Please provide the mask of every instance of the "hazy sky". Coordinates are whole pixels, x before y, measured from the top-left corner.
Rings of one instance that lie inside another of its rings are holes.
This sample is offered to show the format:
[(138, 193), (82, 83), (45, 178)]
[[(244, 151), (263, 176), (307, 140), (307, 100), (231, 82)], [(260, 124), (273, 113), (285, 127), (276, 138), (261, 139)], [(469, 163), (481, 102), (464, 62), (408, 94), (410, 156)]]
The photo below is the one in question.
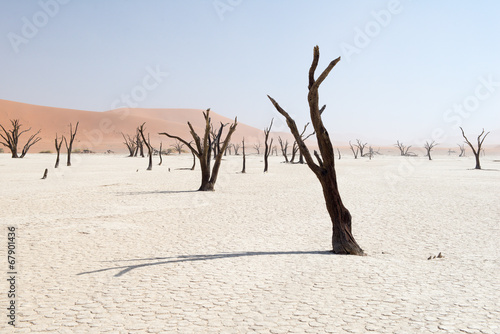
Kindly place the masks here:
[(171, 0), (69, 0), (14, 1), (0, 0), (0, 98), (39, 105), (99, 111), (125, 106), (155, 108), (207, 108), (231, 118), (237, 115), (241, 122), (262, 128), (275, 116), (275, 130), (287, 130), (280, 115), (275, 112), (265, 94), (271, 95), (303, 125), (308, 119), (307, 78), (314, 45), (320, 45), (320, 71), (337, 56), (343, 57), (319, 90), (321, 103), (328, 105), (323, 117), (332, 137), (359, 138), (374, 144), (394, 143), (397, 139), (412, 143), (427, 139), (454, 143), (459, 133), (457, 126), (461, 124), (472, 137), (485, 126), (497, 139), (500, 126), (500, 1), (424, 0), (377, 1), (297, 0)]

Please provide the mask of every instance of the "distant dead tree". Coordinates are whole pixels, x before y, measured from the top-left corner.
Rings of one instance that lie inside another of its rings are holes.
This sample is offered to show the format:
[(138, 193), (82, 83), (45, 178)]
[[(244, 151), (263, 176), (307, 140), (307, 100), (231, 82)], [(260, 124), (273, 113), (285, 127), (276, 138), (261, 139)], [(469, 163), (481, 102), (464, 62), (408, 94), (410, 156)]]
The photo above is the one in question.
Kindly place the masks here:
[(413, 155), (408, 152), (411, 147), (411, 144), (410, 146), (406, 146), (402, 143), (399, 142), (399, 139), (395, 145), (395, 146), (399, 148), (401, 156), (406, 156)]
[(283, 141), (279, 135), (278, 139), (278, 143), (279, 142), (282, 154), (284, 156), (286, 164), (287, 163), (289, 162), (287, 155), (288, 144), (288, 140), (286, 140), (283, 144)]
[(144, 144), (148, 150), (149, 164), (147, 170), (152, 170), (152, 163), (153, 149), (150, 142), (149, 132), (148, 134), (147, 141), (144, 134), (144, 130), (145, 121), (138, 129), (139, 132), (141, 136), (142, 140)]
[[(349, 143), (351, 150), (353, 153), (355, 159), (357, 159), (359, 151), (359, 147), (356, 145), (353, 146), (351, 143), (351, 141), (349, 141)], [(357, 149), (354, 149), (355, 148)]]
[(199, 160), (202, 174), (202, 181), (199, 191), (213, 191), (216, 181), (222, 158), (223, 153), (227, 146), (229, 145), (231, 136), (236, 129), (237, 123), (237, 119), (236, 117), (234, 123), (230, 125), (228, 133), (216, 157), (212, 170), (210, 170), (211, 161), (212, 145), (210, 133), (211, 129), (210, 109), (208, 109), (203, 114), (205, 121), (205, 131), (203, 141), (194, 130), (190, 122), (187, 122), (196, 147), (192, 145), (185, 140), (173, 135), (164, 132), (160, 134), (180, 141), (186, 145)]
[(60, 141), (58, 141), (58, 137), (56, 132), (55, 145), (55, 147), (57, 154), (55, 165), (54, 169), (55, 168), (58, 168), (60, 160), (60, 150), (62, 145), (63, 139), (63, 137), (61, 137)]
[(461, 131), (466, 143), (467, 143), (473, 152), (474, 156), (475, 156), (476, 164), (475, 169), (481, 169), (480, 160), (480, 156), (482, 144), (483, 144), (484, 140), (489, 133), (484, 134), (484, 128), (481, 133), (477, 138), (477, 151), (472, 144), (467, 138), (462, 127), (460, 127)]
[(338, 156), (339, 161), (341, 158), (341, 153), (339, 149), (337, 147)]
[(127, 147), (129, 151), (129, 157), (133, 157), (136, 150), (136, 140), (131, 138), (129, 135), (125, 136), (125, 134), (123, 132), (121, 133), (125, 141), (124, 142), (124, 143)]
[(340, 61), (340, 57), (332, 61), (316, 80), (314, 73), (319, 61), (319, 46), (314, 47), (314, 56), (312, 64), (309, 71), (308, 100), (311, 120), (313, 125), (318, 143), (320, 154), (314, 150), (314, 155), (317, 159), (317, 163), (315, 163), (306, 145), (300, 136), (300, 134), (295, 122), (287, 112), (279, 106), (275, 100), (268, 95), (268, 97), (279, 113), (283, 115), (309, 167), (317, 177), (321, 184), (326, 205), (332, 221), (332, 241), (333, 253), (342, 254), (364, 255), (363, 251), (355, 240), (351, 230), (351, 215), (345, 206), (343, 205), (337, 184), (333, 147), (328, 133), (322, 121), (321, 115), (326, 106), (319, 108), (319, 96), (318, 89), (320, 85), (326, 78), (335, 65)]
[(264, 161), (264, 173), (268, 172), (268, 158), (271, 151), (270, 148), (272, 146), (273, 138), (271, 138), (270, 142), (268, 142), (269, 134), (271, 130), (273, 123), (274, 118), (272, 118), (271, 122), (269, 127), (264, 129), (265, 141)]
[(260, 155), (260, 153), (261, 143), (259, 142), (255, 144), (254, 143), (253, 147), (257, 152), (258, 155)]
[(193, 164), (190, 170), (194, 170), (196, 165), (196, 157), (194, 153), (195, 152), (191, 152), (193, 157)]
[(159, 160), (160, 160), (158, 165), (160, 165), (158, 166), (162, 165), (162, 142), (160, 142), (159, 150), (158, 152), (159, 156)]
[(277, 145), (273, 145), (271, 149), (271, 155), (275, 154), (273, 155), (278, 156), (278, 152)]
[(73, 133), (72, 123), (70, 123), (70, 136), (69, 145), (67, 139), (63, 136), (64, 142), (65, 140), (65, 145), (67, 149), (67, 166), (71, 166), (71, 155), (73, 143), (76, 135), (79, 123), (80, 122), (77, 122), (75, 128), (74, 132)]
[(242, 139), (242, 144), (241, 148), (242, 146), (243, 161), (243, 165), (241, 173), (246, 173), (246, 158), (245, 149), (245, 145), (244, 136)]
[(295, 140), (292, 146), (292, 151), (290, 161), (290, 163), (294, 163), (295, 158), (297, 153), (299, 149), (297, 144)]
[(169, 146), (173, 147), (174, 150), (180, 154), (182, 153), (182, 149), (184, 145), (185, 144), (177, 140), (175, 140), (175, 143)]
[(366, 155), (363, 153), (365, 146), (366, 148), (367, 143), (364, 143), (364, 145), (360, 139), (356, 139), (357, 144), (356, 142), (355, 147), (356, 145), (359, 150), (359, 153), (361, 157), (363, 157)]
[(459, 145), (461, 144), (456, 144), (459, 146), (460, 150), (459, 158), (460, 157), (465, 157), (465, 144)]
[(41, 179), (46, 179), (48, 175), (48, 170), (47, 167), (44, 171), (44, 173)]
[(426, 156), (428, 156), (429, 160), (432, 160), (431, 155), (431, 153), (430, 153), (433, 148), (439, 144), (435, 143), (435, 141), (432, 141), (430, 144), (427, 140), (423, 148), (425, 148), (427, 152)]
[(23, 148), (20, 157), (18, 154), (18, 149), (19, 139), (22, 134), (27, 132), (31, 130), (31, 128), (21, 131), (20, 130), (22, 126), (20, 123), (19, 119), (10, 120), (12, 127), (13, 128), (9, 130), (5, 129), (0, 123), (0, 126), (4, 133), (0, 133), (1, 138), (0, 143), (11, 151), (11, 158), (23, 158), (27, 153), (30, 148), (39, 141), (42, 139), (37, 137), (41, 130), (38, 130), (35, 134), (31, 135), (26, 143)]
[(236, 155), (240, 155), (239, 154), (238, 152), (241, 147), (239, 143), (237, 144), (233, 144), (232, 146), (234, 150), (234, 154)]
[[(302, 132), (300, 134), (301, 139), (305, 142), (308, 138), (315, 134), (314, 132), (306, 136), (305, 135), (307, 128), (310, 124), (310, 122), (308, 122), (304, 127)], [(302, 151), (299, 150), (299, 162), (300, 164), (304, 164), (303, 155), (302, 156)], [(295, 140), (294, 145), (297, 145), (297, 149), (298, 147)], [(321, 109), (320, 112), (322, 112)]]
[(369, 158), (370, 161), (373, 157), (375, 153), (374, 152), (373, 148), (370, 145), (368, 148), (368, 153), (367, 153), (363, 156), (368, 156)]

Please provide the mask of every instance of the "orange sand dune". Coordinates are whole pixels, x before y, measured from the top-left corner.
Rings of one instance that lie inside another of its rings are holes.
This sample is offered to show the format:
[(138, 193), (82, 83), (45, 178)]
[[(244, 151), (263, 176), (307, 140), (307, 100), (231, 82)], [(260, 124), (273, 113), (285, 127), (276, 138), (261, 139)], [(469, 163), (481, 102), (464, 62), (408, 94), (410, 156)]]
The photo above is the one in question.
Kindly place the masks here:
[[(185, 139), (192, 140), (187, 123), (189, 120), (198, 134), (203, 133), (204, 120), (201, 109), (119, 109), (102, 112), (98, 112), (48, 107), (4, 100), (0, 100), (0, 122), (5, 128), (10, 127), (10, 119), (20, 119), (24, 129), (31, 127), (33, 132), (41, 129), (41, 141), (31, 148), (31, 153), (47, 150), (55, 151), (54, 142), (56, 135), (68, 137), (70, 129), (68, 124), (79, 122), (78, 132), (75, 140), (74, 149), (87, 149), (97, 152), (103, 152), (110, 150), (117, 152), (127, 152), (126, 147), (123, 143), (122, 133), (134, 135), (138, 126), (145, 122), (146, 131), (150, 134), (151, 142), (154, 147), (158, 148), (161, 140), (164, 148), (170, 146), (175, 140), (157, 134), (161, 132), (167, 132)], [(236, 131), (231, 138), (233, 143), (240, 142), (243, 137), (249, 145), (258, 142), (263, 142), (263, 130), (239, 123)], [(211, 111), (212, 122), (217, 126), (221, 123), (230, 123), (235, 120), (226, 118)], [(20, 146), (24, 145), (29, 134), (24, 134), (20, 140)]]

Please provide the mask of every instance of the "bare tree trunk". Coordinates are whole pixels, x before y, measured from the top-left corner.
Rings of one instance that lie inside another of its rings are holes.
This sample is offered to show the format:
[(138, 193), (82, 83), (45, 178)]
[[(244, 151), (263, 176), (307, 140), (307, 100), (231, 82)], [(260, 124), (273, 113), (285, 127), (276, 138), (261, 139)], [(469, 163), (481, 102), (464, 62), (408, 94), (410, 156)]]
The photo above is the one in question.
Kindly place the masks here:
[(341, 153), (339, 149), (337, 147), (338, 157), (340, 158), (338, 158), (340, 161), (341, 157)]
[(148, 150), (149, 162), (149, 164), (147, 170), (152, 170), (152, 159), (153, 151), (150, 141), (149, 133), (147, 141), (144, 135), (144, 129), (145, 121), (138, 129), (142, 139), (142, 141)]
[(159, 166), (162, 165), (162, 142), (160, 142), (159, 155), (160, 163), (159, 161)]
[(36, 137), (40, 132), (40, 130), (29, 138), (22, 151), (21, 156), (18, 156), (18, 147), (19, 139), (22, 134), (31, 130), (31, 128), (27, 129), (28, 130), (19, 131), (22, 126), (17, 118), (14, 120), (10, 120), (12, 126), (12, 130), (6, 130), (0, 123), (0, 127), (3, 131), (3, 133), (0, 132), (0, 144), (8, 148), (11, 152), (11, 158), (23, 158), (26, 154), (31, 146), (37, 143), (42, 138)]
[(426, 142), (424, 146), (427, 152), (428, 159), (431, 160), (432, 160), (431, 155), (431, 153), (430, 153), (433, 148), (434, 147), (438, 144), (435, 143), (435, 141), (433, 141), (430, 143), (426, 141)]
[(133, 157), (136, 150), (136, 143), (128, 134), (126, 138), (122, 131), (122, 135), (125, 141), (124, 142), (124, 143), (127, 147), (129, 151), (129, 157)]
[(351, 216), (348, 210), (344, 206), (339, 193), (336, 176), (333, 146), (330, 140), (329, 134), (323, 124), (321, 115), (325, 107), (319, 108), (319, 99), (318, 88), (336, 64), (340, 61), (340, 57), (331, 62), (316, 80), (314, 77), (314, 73), (318, 64), (319, 58), (319, 49), (316, 45), (314, 49), (314, 58), (309, 73), (309, 90), (308, 99), (310, 110), (310, 115), (317, 139), (321, 157), (315, 150), (314, 154), (319, 164), (315, 163), (305, 144), (300, 135), (295, 122), (285, 110), (281, 108), (277, 102), (269, 96), (269, 98), (279, 113), (285, 117), (288, 125), (298, 144), (300, 149), (304, 156), (309, 167), (315, 174), (322, 185), (326, 206), (331, 218), (332, 224), (332, 243), (333, 253), (340, 254), (365, 255), (355, 240), (352, 234), (351, 225)]
[(353, 145), (352, 145), (350, 141), (349, 142), (349, 143), (351, 150), (353, 153), (355, 159), (357, 159), (358, 154), (359, 150), (359, 147), (356, 146), (356, 150), (355, 150)]
[(243, 161), (243, 165), (241, 173), (246, 173), (246, 163), (245, 146), (244, 138), (243, 136), (242, 143), (242, 147)]
[(63, 136), (59, 142), (58, 143), (57, 133), (56, 135), (55, 142), (55, 146), (57, 154), (55, 165), (54, 169), (55, 168), (58, 168), (60, 160), (60, 149), (62, 145), (63, 139), (64, 138)]
[(194, 153), (192, 151), (193, 159), (193, 164), (191, 168), (191, 170), (194, 170), (195, 169), (196, 161), (196, 157)]
[(484, 134), (484, 128), (481, 133), (477, 138), (477, 152), (476, 150), (472, 144), (467, 138), (465, 135), (464, 131), (460, 126), (461, 131), (466, 143), (469, 145), (472, 150), (475, 157), (476, 164), (475, 169), (481, 169), (480, 160), (481, 147), (484, 141), (484, 140), (489, 133)]
[(210, 109), (207, 109), (207, 111), (203, 113), (205, 120), (205, 131), (203, 141), (201, 139), (196, 133), (190, 122), (188, 124), (190, 131), (195, 143), (195, 147), (182, 138), (165, 133), (160, 133), (161, 135), (165, 135), (171, 138), (176, 139), (184, 143), (199, 160), (202, 176), (201, 187), (197, 190), (202, 191), (213, 191), (217, 178), (223, 154), (223, 153), (229, 144), (231, 136), (235, 130), (237, 125), (237, 119), (236, 117), (234, 123), (230, 126), (229, 131), (223, 143), (222, 147), (218, 150), (212, 170), (210, 170), (210, 165), (212, 146), (210, 135), (211, 129), (211, 120), (209, 115)]
[(46, 168), (43, 175), (42, 179), (46, 179), (48, 175), (48, 169)]
[(282, 153), (285, 159), (285, 163), (288, 163), (289, 161), (287, 155), (288, 141), (286, 140), (284, 144), (281, 138), (282, 137), (278, 137), (278, 139)]
[(269, 127), (264, 129), (265, 138), (265, 142), (264, 161), (264, 172), (265, 174), (268, 170), (268, 159), (270, 152), (270, 148), (272, 145), (273, 139), (272, 137), (270, 143), (268, 143), (268, 140), (269, 134), (271, 130), (273, 122), (273, 119), (272, 119)]
[(72, 147), (77, 131), (79, 123), (78, 121), (76, 124), (76, 126), (74, 132), (73, 131), (71, 122), (70, 125), (70, 136), (69, 145), (66, 139), (66, 137), (63, 137), (65, 142), (65, 145), (67, 149), (67, 166), (71, 166), (71, 157)]

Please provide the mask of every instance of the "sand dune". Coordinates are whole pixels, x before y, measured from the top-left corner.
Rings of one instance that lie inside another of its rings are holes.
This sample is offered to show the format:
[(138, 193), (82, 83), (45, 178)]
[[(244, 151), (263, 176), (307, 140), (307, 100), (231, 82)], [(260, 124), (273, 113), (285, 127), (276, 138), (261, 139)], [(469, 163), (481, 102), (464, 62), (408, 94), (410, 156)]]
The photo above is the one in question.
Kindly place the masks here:
[[(54, 139), (56, 135), (69, 135), (69, 123), (80, 122), (74, 149), (88, 149), (98, 152), (109, 150), (117, 152), (125, 152), (127, 148), (123, 144), (122, 133), (134, 135), (136, 127), (146, 121), (146, 130), (151, 134), (152, 145), (158, 147), (161, 140), (166, 147), (175, 141), (157, 133), (166, 132), (185, 138), (191, 138), (187, 124), (189, 120), (197, 132), (202, 133), (204, 122), (201, 109), (145, 109), (141, 108), (112, 110), (104, 112), (98, 112), (40, 106), (4, 100), (0, 100), (0, 125), (9, 125), (9, 119), (20, 119), (25, 128), (31, 127), (34, 131), (41, 129), (42, 140), (34, 146), (32, 152), (39, 152), (43, 150), (54, 150)], [(239, 142), (244, 136), (248, 145), (259, 141), (263, 142), (263, 135), (262, 130), (239, 122), (237, 129), (232, 138), (232, 142)], [(235, 119), (230, 119), (211, 111), (212, 120), (214, 124), (225, 123), (231, 123)]]

